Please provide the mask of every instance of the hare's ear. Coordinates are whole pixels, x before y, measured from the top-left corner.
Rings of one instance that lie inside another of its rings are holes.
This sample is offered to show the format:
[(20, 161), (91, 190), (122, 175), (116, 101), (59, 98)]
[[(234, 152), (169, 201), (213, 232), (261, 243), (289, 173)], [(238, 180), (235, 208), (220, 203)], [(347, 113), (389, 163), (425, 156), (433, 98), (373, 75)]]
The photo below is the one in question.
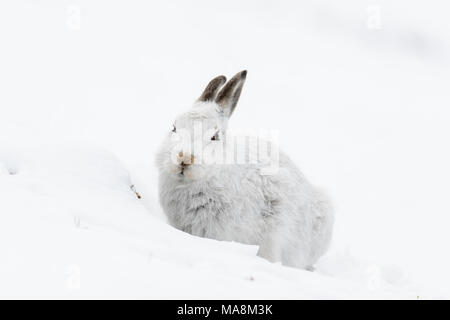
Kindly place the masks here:
[(211, 80), (198, 100), (199, 101), (205, 101), (203, 102), (209, 101), (213, 101), (216, 97), (218, 91), (226, 81), (226, 77), (222, 75)]
[(233, 112), (236, 106), (238, 101), (246, 78), (247, 73), (246, 69), (236, 74), (233, 78), (229, 80), (223, 88), (218, 94), (216, 100), (216, 102), (230, 117)]

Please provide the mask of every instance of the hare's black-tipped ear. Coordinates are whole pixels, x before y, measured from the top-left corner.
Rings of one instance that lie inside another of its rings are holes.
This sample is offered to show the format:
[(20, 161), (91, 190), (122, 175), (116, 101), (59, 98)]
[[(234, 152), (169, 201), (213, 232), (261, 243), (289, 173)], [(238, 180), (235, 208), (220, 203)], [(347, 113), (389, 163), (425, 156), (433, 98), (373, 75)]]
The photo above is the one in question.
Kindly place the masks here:
[(246, 79), (247, 71), (245, 70), (236, 74), (233, 78), (229, 80), (223, 88), (218, 94), (216, 99), (216, 103), (226, 111), (230, 117), (233, 112), (238, 102), (244, 83)]
[(198, 100), (199, 101), (213, 101), (216, 97), (218, 91), (226, 81), (226, 77), (222, 75), (211, 80)]

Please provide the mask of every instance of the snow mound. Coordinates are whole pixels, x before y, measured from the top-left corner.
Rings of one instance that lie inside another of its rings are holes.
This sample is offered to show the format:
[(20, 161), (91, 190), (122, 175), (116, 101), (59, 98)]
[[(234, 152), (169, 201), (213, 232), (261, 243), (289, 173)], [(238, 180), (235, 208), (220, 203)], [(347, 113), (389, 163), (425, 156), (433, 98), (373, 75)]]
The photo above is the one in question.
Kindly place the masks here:
[[(42, 148), (0, 149), (0, 240), (1, 246), (0, 283), (0, 298), (213, 298), (365, 298), (416, 298), (416, 294), (383, 281), (370, 286), (370, 275), (357, 278), (333, 277), (337, 265), (341, 266), (340, 275), (355, 267), (348, 258), (341, 254), (326, 256), (316, 272), (297, 270), (270, 263), (256, 256), (257, 247), (193, 237), (171, 227), (158, 217), (160, 213), (149, 213), (132, 189), (132, 182), (127, 171), (113, 154), (91, 148), (72, 146), (55, 146)], [(395, 272), (387, 274), (397, 279)], [(377, 276), (377, 280), (387, 278)]]

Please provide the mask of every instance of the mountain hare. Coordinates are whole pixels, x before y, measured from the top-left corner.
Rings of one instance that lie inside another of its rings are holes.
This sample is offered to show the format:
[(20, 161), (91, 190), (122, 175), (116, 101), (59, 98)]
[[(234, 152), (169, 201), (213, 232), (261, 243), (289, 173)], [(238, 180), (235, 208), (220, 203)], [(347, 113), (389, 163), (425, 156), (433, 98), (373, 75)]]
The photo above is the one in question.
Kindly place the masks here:
[[(226, 133), (228, 120), (234, 111), (246, 78), (247, 71), (241, 71), (225, 84), (226, 78), (222, 76), (214, 78), (207, 86), (203, 93), (190, 110), (178, 116), (169, 131), (157, 155), (157, 164), (159, 171), (159, 195), (161, 204), (170, 224), (175, 227), (192, 235), (219, 240), (232, 241), (259, 246), (258, 255), (272, 262), (280, 262), (285, 265), (310, 270), (319, 257), (324, 254), (331, 240), (333, 221), (333, 212), (327, 198), (307, 181), (294, 163), (283, 152), (278, 152), (277, 172), (263, 174), (263, 166), (267, 163), (262, 155), (255, 163), (230, 161), (219, 163), (205, 160), (205, 154), (209, 152), (217, 157), (218, 150), (230, 152), (235, 150), (234, 144), (230, 147), (230, 137)], [(249, 160), (252, 151), (246, 150), (244, 160)]]

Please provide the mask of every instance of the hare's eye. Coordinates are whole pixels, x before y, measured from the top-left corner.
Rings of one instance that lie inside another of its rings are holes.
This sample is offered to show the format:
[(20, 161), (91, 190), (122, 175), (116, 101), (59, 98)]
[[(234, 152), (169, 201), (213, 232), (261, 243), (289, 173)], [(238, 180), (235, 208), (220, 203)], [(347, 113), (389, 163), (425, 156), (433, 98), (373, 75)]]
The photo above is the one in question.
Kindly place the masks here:
[(217, 131), (213, 137), (212, 136), (211, 141), (218, 141), (219, 139), (219, 131)]
[(176, 128), (174, 124), (173, 127), (172, 132), (176, 132)]

